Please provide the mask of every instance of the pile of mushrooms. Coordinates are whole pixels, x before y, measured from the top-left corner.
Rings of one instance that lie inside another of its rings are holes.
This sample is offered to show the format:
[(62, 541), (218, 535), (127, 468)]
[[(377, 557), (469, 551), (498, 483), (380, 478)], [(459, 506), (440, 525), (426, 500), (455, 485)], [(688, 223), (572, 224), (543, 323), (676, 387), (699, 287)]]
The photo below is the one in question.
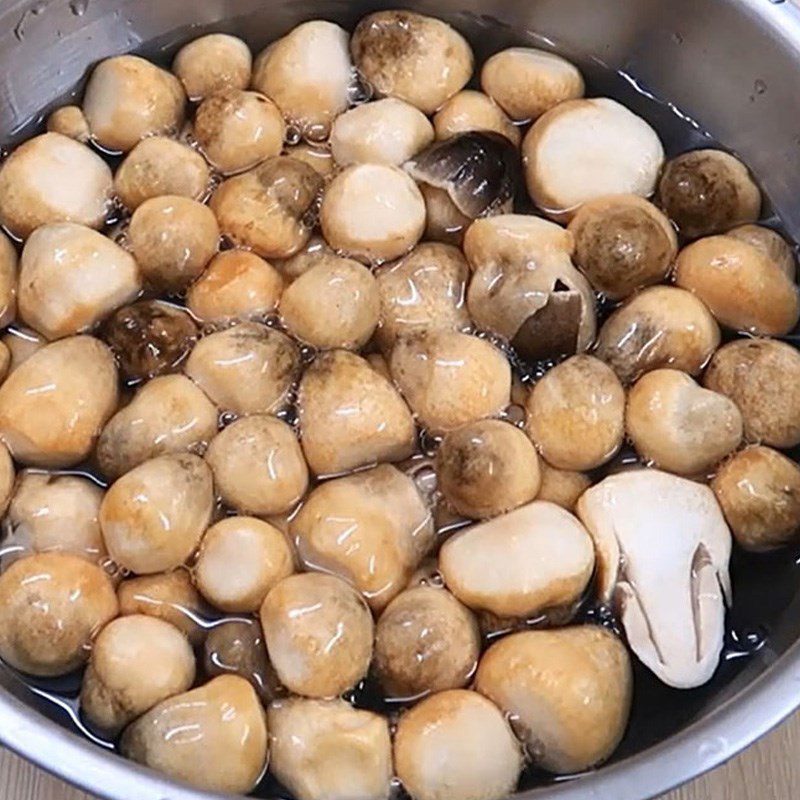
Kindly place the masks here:
[[(131, 54), (104, 59), (91, 72), (81, 103), (53, 111), (46, 131), (15, 148), (0, 169), (0, 388), (0, 504), (6, 537), (0, 552), (0, 659), (32, 680), (82, 671), (81, 710), (85, 723), (127, 757), (208, 791), (248, 793), (268, 770), (298, 800), (387, 800), (397, 780), (414, 800), (499, 800), (514, 791), (524, 768), (567, 776), (608, 760), (625, 734), (633, 696), (632, 657), (672, 688), (700, 687), (717, 670), (732, 591), (728, 565), (732, 549), (769, 550), (800, 541), (800, 468), (783, 452), (800, 444), (800, 353), (780, 340), (800, 318), (793, 247), (777, 232), (758, 224), (762, 195), (744, 164), (721, 150), (699, 150), (666, 161), (658, 134), (646, 121), (611, 98), (589, 96), (579, 68), (554, 53), (519, 46), (494, 54), (477, 71), (471, 45), (450, 24), (409, 11), (386, 10), (367, 15), (351, 34), (330, 21), (306, 21), (254, 56), (238, 37), (215, 33), (185, 44), (168, 70)], [(364, 687), (393, 704), (388, 717), (363, 706)]]

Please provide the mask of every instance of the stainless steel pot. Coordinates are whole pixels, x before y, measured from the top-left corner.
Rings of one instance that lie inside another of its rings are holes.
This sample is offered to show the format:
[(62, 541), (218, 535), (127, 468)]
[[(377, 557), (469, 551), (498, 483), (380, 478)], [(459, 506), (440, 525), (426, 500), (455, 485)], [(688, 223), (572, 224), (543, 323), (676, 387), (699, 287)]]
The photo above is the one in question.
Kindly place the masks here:
[[(584, 0), (406, 0), (401, 4), (450, 19), (480, 47), (490, 37), (495, 48), (533, 36), (537, 42), (552, 42), (572, 54), (580, 54), (584, 65), (603, 63), (675, 105), (744, 159), (760, 178), (789, 235), (800, 240), (800, 10), (779, 0)], [(721, 763), (771, 728), (800, 704), (800, 568), (788, 553), (733, 563), (736, 600), (733, 623), (739, 639), (728, 644), (727, 659), (712, 683), (698, 691), (679, 693), (659, 686), (642, 674), (636, 701), (639, 710), (623, 747), (610, 764), (579, 779), (521, 793), (524, 798), (644, 800)], [(305, 18), (328, 17), (350, 27), (366, 10), (395, 3), (334, 0), (271, 0), (0, 0), (0, 141), (12, 141), (33, 129), (29, 120), (76, 89), (91, 62), (154, 41), (147, 54), (168, 57), (178, 44), (209, 29), (237, 32), (257, 48)], [(59, 725), (55, 708), (37, 704), (37, 696), (0, 668), (0, 740), (26, 758), (94, 794), (115, 800), (212, 800), (214, 796), (187, 788), (102, 750)], [(761, 625), (767, 644), (744, 658), (746, 633)]]

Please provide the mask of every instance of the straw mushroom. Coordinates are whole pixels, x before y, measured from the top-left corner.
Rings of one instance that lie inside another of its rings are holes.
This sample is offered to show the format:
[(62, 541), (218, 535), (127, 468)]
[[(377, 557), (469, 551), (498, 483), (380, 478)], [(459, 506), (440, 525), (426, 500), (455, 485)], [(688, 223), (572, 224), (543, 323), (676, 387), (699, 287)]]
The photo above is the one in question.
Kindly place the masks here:
[(67, 105), (56, 109), (49, 114), (46, 123), (46, 131), (61, 134), (84, 144), (88, 143), (91, 137), (89, 124), (80, 107), (75, 105)]
[(354, 107), (337, 118), (332, 127), (330, 139), (331, 152), (335, 163), (343, 167), (356, 163), (376, 163), (400, 166), (430, 144), (434, 138), (433, 127), (424, 114), (412, 105), (396, 98), (386, 98)]
[(189, 99), (194, 102), (200, 101), (209, 96), (228, 89), (246, 89), (250, 82), (252, 63), (252, 55), (246, 43), (237, 37), (222, 33), (213, 33), (198, 38), (184, 45), (178, 52), (172, 64), (172, 71), (181, 81)]
[(673, 688), (694, 688), (707, 682), (716, 670), (723, 644), (725, 604), (731, 596), (728, 566), (732, 537), (710, 487), (654, 469), (637, 469), (612, 475), (585, 492), (578, 502), (578, 514), (593, 537), (597, 554), (597, 574), (599, 601), (614, 604), (633, 652), (660, 679)]
[(86, 146), (58, 133), (50, 132), (30, 139), (15, 149), (0, 167), (0, 223), (14, 236), (25, 238), (35, 229), (44, 224), (69, 221), (97, 229), (102, 226), (111, 207), (112, 173), (102, 158)]
[(106, 346), (96, 339), (84, 335), (65, 338), (41, 348), (10, 373), (0, 388), (0, 437), (16, 460), (24, 464), (49, 468), (61, 468), (76, 465), (89, 455), (103, 426), (116, 410), (118, 399), (117, 374), (112, 354)]
[(765, 446), (751, 446), (736, 454), (722, 465), (712, 480), (711, 485), (735, 539), (740, 546), (753, 551), (771, 550), (795, 542), (800, 534), (800, 469), (796, 463), (779, 452)]
[(472, 90), (462, 90), (447, 101), (436, 113), (433, 120), (436, 139), (442, 140), (467, 131), (493, 131), (505, 137), (515, 146), (519, 146), (521, 138), (520, 132), (499, 106), (488, 95)]
[(527, 631), (513, 634), (492, 645), (481, 660), (475, 683), (476, 690), (497, 704), (510, 718), (515, 731), (522, 740), (535, 765), (555, 774), (578, 773), (599, 765), (613, 753), (625, 732), (631, 708), (633, 677), (627, 649), (615, 635), (598, 626), (583, 625), (564, 629)]
[(268, 709), (268, 723), (270, 735), (270, 770), (297, 800), (345, 800), (356, 797), (360, 800), (386, 800), (391, 796), (392, 750), (388, 721), (377, 714), (354, 708), (343, 699), (321, 700), (294, 697), (274, 701)]
[(348, 50), (348, 33), (338, 25), (324, 20), (313, 20), (297, 26), (284, 36), (271, 44), (259, 54), (254, 64), (252, 87), (273, 99), (290, 125), (296, 128), (307, 139), (321, 141), (326, 139), (334, 119), (346, 109), (350, 100), (350, 88), (354, 81), (353, 69)]
[(373, 610), (379, 612), (407, 585), (410, 575), (433, 544), (434, 532), (431, 514), (412, 478), (390, 465), (384, 463), (378, 467), (322, 483), (314, 489), (290, 524), (290, 532), (305, 567), (339, 575), (350, 582), (363, 594)]
[(285, 148), (285, 154), (303, 162), (310, 166), (323, 178), (330, 178), (338, 166), (333, 158), (329, 144), (323, 143), (302, 141), (297, 144)]
[(663, 281), (669, 272), (678, 250), (676, 234), (668, 218), (651, 203), (636, 195), (613, 195), (592, 200), (583, 204), (569, 224), (569, 230), (575, 238), (574, 261), (595, 289), (613, 300), (623, 299), (638, 289)]
[(581, 354), (573, 357), (550, 370), (535, 385), (527, 400), (527, 419), (526, 430), (546, 461), (556, 468), (581, 471), (593, 469), (610, 460), (621, 447), (624, 436), (625, 393), (619, 380), (611, 368), (595, 357)]
[(18, 258), (16, 250), (9, 237), (0, 232), (0, 327), (6, 327), (13, 321), (16, 315), (17, 301), (17, 286)]
[(184, 119), (186, 96), (180, 82), (175, 76), (140, 57), (131, 55), (120, 55), (103, 60), (93, 69), (84, 92), (82, 108), (90, 127), (93, 140), (107, 150), (128, 152), (142, 139), (153, 134), (177, 133)]
[(299, 442), (292, 427), (282, 420), (262, 414), (255, 414), (235, 421), (223, 429), (213, 440), (207, 450), (205, 458), (213, 473), (216, 489), (225, 504), (241, 513), (265, 516), (283, 513), (292, 510), (305, 493), (308, 483), (308, 471)]
[(616, 101), (602, 98), (568, 100), (549, 110), (536, 121), (524, 139), (522, 149), (528, 191), (535, 204), (547, 215), (558, 220), (570, 219), (583, 203), (608, 194), (633, 194), (648, 198), (653, 192), (664, 157), (663, 147), (656, 133), (644, 120)]
[(9, 665), (28, 674), (45, 677), (64, 675), (83, 665), (87, 661), (93, 636), (118, 613), (118, 606), (111, 580), (101, 568), (76, 555), (65, 553), (39, 553), (14, 561), (0, 576), (0, 656)]
[(729, 230), (726, 235), (753, 246), (769, 259), (778, 265), (790, 280), (794, 281), (796, 274), (796, 260), (792, 247), (782, 235), (771, 229), (761, 225), (751, 224), (745, 224)]
[(460, 247), (463, 241), (464, 233), (473, 220), (459, 211), (451, 199), (447, 191), (425, 183), (419, 183), (419, 188), (425, 202), (426, 216), (426, 225), (423, 239), (452, 245)]
[(213, 792), (245, 794), (252, 790), (263, 773), (267, 760), (268, 746), (265, 716), (255, 691), (247, 681), (235, 675), (225, 675), (214, 678), (203, 686), (162, 701), (128, 727), (121, 738), (120, 749), (124, 756), (198, 788)]
[(83, 678), (80, 697), (81, 711), (93, 727), (111, 736), (118, 734), (126, 725), (161, 701), (187, 690), (192, 686), (195, 676), (195, 661), (194, 654), (185, 636), (177, 628), (162, 620), (143, 615), (132, 615), (118, 618), (105, 626), (93, 643), (90, 661)]
[(768, 339), (739, 339), (724, 345), (713, 356), (704, 375), (703, 385), (730, 398), (738, 407), (742, 415), (744, 427), (744, 436), (747, 441), (784, 449), (800, 444), (800, 353), (793, 347), (785, 343)]
[(421, 238), (425, 225), (425, 205), (419, 190), (413, 180), (399, 168), (383, 164), (356, 164), (347, 167), (336, 175), (324, 192), (320, 213), (320, 222), (325, 239), (334, 250), (369, 264), (398, 258), (412, 248)]
[(472, 609), (505, 617), (530, 618), (545, 610), (569, 606), (580, 598), (592, 575), (595, 559), (591, 540), (584, 527), (574, 516), (555, 504), (542, 501), (534, 501), (507, 514), (475, 525), (457, 533), (445, 542), (440, 552), (439, 567), (447, 586), (460, 601)]
[(474, 60), (470, 46), (458, 32), (441, 20), (408, 11), (386, 10), (373, 13), (363, 17), (354, 30), (350, 45), (355, 65), (366, 80), (379, 96), (395, 97), (414, 105), (427, 115), (431, 114), (466, 85), (472, 74)]
[(211, 519), (214, 498), (211, 471), (199, 457), (189, 454), (171, 454), (157, 457), (144, 462), (125, 474), (107, 490), (100, 509), (100, 523), (108, 551), (116, 563), (138, 574), (151, 574), (175, 568), (183, 564), (196, 548)]
[(352, 687), (366, 675), (372, 655), (373, 623), (371, 614), (363, 598), (343, 580), (331, 575), (311, 572), (287, 577), (271, 590), (262, 605), (260, 616), (270, 659), (283, 685), (295, 693), (311, 697), (334, 697)]
[(658, 200), (665, 212), (675, 223), (683, 236), (693, 238), (723, 232), (738, 225), (754, 222), (758, 219), (761, 208), (761, 193), (743, 163), (725, 151), (710, 149), (702, 149), (681, 154), (666, 163), (658, 187)]
[(494, 704), (478, 693), (461, 689), (437, 693), (425, 699), (400, 717), (394, 741), (394, 760), (396, 773), (408, 793), (417, 800), (499, 800), (514, 793), (523, 763), (520, 748), (504, 715)]
[(685, 373), (670, 369), (657, 369), (642, 376), (630, 390), (625, 417), (626, 430), (639, 454), (646, 460), (670, 472), (690, 476), (703, 474), (715, 466), (740, 444), (743, 431), (742, 416), (734, 402), (724, 395), (701, 387)]
[(578, 499), (592, 483), (591, 479), (584, 473), (574, 471), (557, 469), (549, 465), (542, 459), (540, 465), (541, 482), (539, 491), (536, 496), (537, 500), (548, 501), (560, 506), (566, 510), (574, 513)]
[(606, 320), (599, 333), (594, 356), (604, 361), (616, 372), (623, 384), (628, 384), (649, 370), (665, 367), (683, 371), (696, 376), (708, 362), (720, 343), (720, 330), (714, 318), (704, 304), (690, 292), (673, 286), (654, 286), (637, 293)]
[(141, 280), (137, 263), (130, 254), (110, 239), (87, 227), (73, 223), (56, 223), (39, 227), (27, 240), (20, 261), (18, 303), (20, 318), (51, 340), (86, 331), (118, 307), (135, 299), (141, 290)]
[(391, 381), (380, 374), (363, 358), (343, 350), (336, 350), (320, 354), (305, 371), (298, 388), (297, 403), (303, 451), (312, 472), (317, 475), (330, 475), (383, 461), (399, 461), (413, 454), (416, 436), (414, 421), (407, 406)]

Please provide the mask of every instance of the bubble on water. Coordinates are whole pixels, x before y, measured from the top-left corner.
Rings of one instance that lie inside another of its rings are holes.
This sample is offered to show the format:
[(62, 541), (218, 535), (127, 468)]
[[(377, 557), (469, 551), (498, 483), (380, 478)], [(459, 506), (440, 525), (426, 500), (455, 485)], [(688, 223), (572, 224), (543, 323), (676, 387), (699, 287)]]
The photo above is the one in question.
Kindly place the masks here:
[(221, 412), (218, 417), (218, 424), (221, 429), (232, 423), (238, 419), (238, 415), (235, 411), (227, 410)]
[(372, 100), (375, 93), (372, 86), (360, 72), (354, 70), (352, 80), (348, 88), (348, 101), (351, 106), (357, 106), (368, 102)]
[(301, 129), (297, 126), (293, 124), (287, 124), (285, 132), (284, 141), (287, 146), (294, 146), (300, 143), (303, 137)]

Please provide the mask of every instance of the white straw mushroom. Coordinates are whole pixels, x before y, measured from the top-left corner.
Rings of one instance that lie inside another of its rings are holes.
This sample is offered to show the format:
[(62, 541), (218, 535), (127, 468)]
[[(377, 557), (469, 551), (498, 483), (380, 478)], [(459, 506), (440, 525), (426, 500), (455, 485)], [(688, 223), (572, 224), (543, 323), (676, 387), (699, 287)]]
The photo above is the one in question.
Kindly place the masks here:
[(49, 114), (46, 123), (46, 131), (59, 133), (84, 144), (88, 143), (91, 137), (89, 124), (80, 107), (75, 105), (67, 105), (56, 109)]
[(433, 120), (436, 138), (440, 140), (449, 138), (459, 133), (470, 131), (493, 131), (504, 136), (515, 146), (519, 146), (521, 138), (519, 128), (511, 122), (504, 112), (489, 96), (475, 90), (462, 90), (447, 101), (436, 113)]
[(725, 601), (731, 598), (728, 564), (731, 548), (731, 535), (711, 488), (655, 469), (638, 469), (613, 475), (586, 491), (578, 502), (578, 513), (594, 539), (597, 555), (599, 597), (602, 602), (614, 602), (631, 647), (643, 663), (664, 682), (675, 688), (694, 688), (707, 682), (716, 670), (723, 644)]
[(172, 63), (172, 71), (181, 81), (190, 101), (201, 101), (206, 97), (227, 89), (246, 89), (250, 83), (252, 63), (252, 55), (246, 43), (237, 37), (222, 33), (214, 33), (197, 38), (183, 46), (176, 55)]

